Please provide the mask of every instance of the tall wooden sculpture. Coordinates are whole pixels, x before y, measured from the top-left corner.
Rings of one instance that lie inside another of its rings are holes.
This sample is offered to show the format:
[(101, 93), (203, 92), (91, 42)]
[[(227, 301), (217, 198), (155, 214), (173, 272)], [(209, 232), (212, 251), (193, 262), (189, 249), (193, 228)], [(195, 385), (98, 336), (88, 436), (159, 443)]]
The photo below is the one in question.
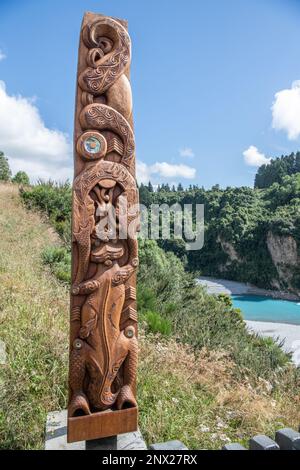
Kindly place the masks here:
[[(127, 29), (127, 22), (87, 12), (84, 17), (80, 36), (74, 140), (75, 145), (74, 156), (75, 174), (73, 186), (72, 265), (70, 336), (69, 398), (68, 415), (68, 441), (88, 440), (137, 430), (137, 406), (135, 394), (137, 359), (137, 324), (135, 274), (138, 263), (138, 255), (136, 235), (138, 213), (136, 209), (138, 198), (135, 177), (135, 146), (132, 125), (132, 104), (129, 71), (131, 56), (131, 44)], [(121, 201), (127, 201), (127, 217), (122, 212)], [(115, 234), (112, 229), (111, 214), (115, 214)]]

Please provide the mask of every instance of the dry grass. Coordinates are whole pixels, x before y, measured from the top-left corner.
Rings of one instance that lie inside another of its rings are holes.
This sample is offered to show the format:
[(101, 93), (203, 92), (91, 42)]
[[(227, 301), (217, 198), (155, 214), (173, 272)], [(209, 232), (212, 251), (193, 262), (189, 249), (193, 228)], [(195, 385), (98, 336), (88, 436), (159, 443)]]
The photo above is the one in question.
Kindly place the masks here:
[[(0, 447), (14, 449), (43, 448), (44, 428), (47, 411), (66, 407), (66, 382), (68, 338), (68, 291), (41, 265), (41, 254), (45, 247), (59, 242), (57, 237), (39, 215), (26, 211), (20, 202), (16, 188), (10, 185), (0, 185), (0, 338), (7, 346), (7, 364), (1, 367), (0, 396), (2, 407), (0, 413)], [(225, 351), (211, 352), (203, 349), (197, 357), (191, 349), (174, 341), (141, 335), (140, 342), (139, 389), (140, 425), (147, 442), (155, 442), (179, 438), (191, 448), (220, 448), (228, 439), (243, 442), (252, 434), (260, 432), (273, 433), (276, 428), (285, 425), (297, 427), (300, 421), (299, 391), (300, 385), (296, 383), (292, 368), (282, 371), (278, 381), (279, 385), (271, 390), (268, 382), (259, 379), (255, 385), (252, 380), (237, 381), (233, 372), (234, 365)]]
[(293, 366), (288, 366), (278, 378), (278, 387), (272, 387), (268, 381), (260, 379), (254, 384), (247, 378), (242, 382), (236, 379), (233, 371), (234, 364), (225, 351), (210, 351), (202, 349), (197, 357), (189, 347), (178, 344), (174, 340), (162, 341), (154, 337), (150, 340), (149, 336), (141, 341), (139, 377), (139, 397), (142, 432), (150, 443), (158, 440), (180, 439), (187, 444), (189, 448), (220, 449), (227, 441), (238, 441), (246, 445), (250, 436), (259, 433), (274, 435), (276, 429), (285, 426), (298, 428), (300, 421), (300, 404), (299, 395), (300, 385), (295, 376)]

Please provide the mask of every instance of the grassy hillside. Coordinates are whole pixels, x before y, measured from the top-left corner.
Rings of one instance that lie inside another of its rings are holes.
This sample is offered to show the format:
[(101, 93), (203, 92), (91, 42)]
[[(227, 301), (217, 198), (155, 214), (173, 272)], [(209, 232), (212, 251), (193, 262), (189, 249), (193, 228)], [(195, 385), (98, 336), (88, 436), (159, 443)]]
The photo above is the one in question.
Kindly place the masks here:
[[(238, 317), (225, 300), (212, 299), (200, 290), (195, 291), (188, 304), (186, 295), (191, 286), (175, 255), (166, 255), (156, 246), (150, 244), (141, 247), (141, 267), (139, 283), (140, 324), (140, 358), (138, 384), (141, 429), (148, 442), (179, 438), (191, 448), (218, 448), (228, 440), (245, 441), (249, 435), (260, 432), (271, 433), (280, 426), (297, 427), (300, 421), (299, 393), (300, 389), (299, 374), (275, 344), (247, 335)], [(39, 214), (25, 209), (18, 196), (17, 188), (11, 185), (0, 185), (0, 225), (1, 229), (0, 250), (0, 339), (7, 345), (7, 364), (1, 367), (0, 398), (2, 406), (0, 414), (0, 436), (1, 448), (42, 448), (46, 412), (66, 407), (66, 384), (68, 337), (68, 283), (56, 281), (45, 262), (52, 258), (54, 268), (58, 263), (63, 272), (69, 261), (61, 256), (54, 263), (52, 255), (58, 252), (65, 254), (56, 235)], [(170, 322), (171, 331), (158, 326), (159, 333), (154, 333), (158, 320)], [(160, 289), (153, 281), (154, 272), (158, 279), (165, 279), (164, 289)], [(177, 277), (167, 276), (171, 269), (177, 269)], [(173, 287), (172, 296), (168, 294)]]
[(47, 246), (57, 242), (58, 237), (48, 225), (42, 222), (37, 214), (26, 212), (20, 203), (17, 186), (0, 184), (0, 225), (1, 229), (0, 250), (0, 338), (5, 343), (7, 351), (7, 366), (1, 366), (0, 399), (1, 403), (0, 418), (0, 448), (41, 448), (43, 444), (43, 431), (47, 411), (64, 407), (66, 398), (66, 365), (68, 350), (67, 328), (68, 322), (68, 297), (67, 288), (57, 281), (41, 263), (41, 252)]

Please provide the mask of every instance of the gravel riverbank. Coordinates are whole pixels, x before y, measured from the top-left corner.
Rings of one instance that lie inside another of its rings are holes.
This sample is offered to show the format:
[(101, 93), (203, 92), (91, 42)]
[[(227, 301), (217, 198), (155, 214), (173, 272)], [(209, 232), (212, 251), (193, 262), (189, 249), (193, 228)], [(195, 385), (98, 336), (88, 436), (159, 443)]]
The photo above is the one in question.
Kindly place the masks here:
[(242, 294), (270, 296), (270, 297), (287, 300), (299, 300), (299, 296), (291, 293), (280, 291), (274, 290), (270, 290), (259, 288), (251, 284), (221, 279), (210, 277), (204, 277), (204, 276), (197, 279), (198, 283), (206, 287), (209, 293), (214, 294), (243, 295)]

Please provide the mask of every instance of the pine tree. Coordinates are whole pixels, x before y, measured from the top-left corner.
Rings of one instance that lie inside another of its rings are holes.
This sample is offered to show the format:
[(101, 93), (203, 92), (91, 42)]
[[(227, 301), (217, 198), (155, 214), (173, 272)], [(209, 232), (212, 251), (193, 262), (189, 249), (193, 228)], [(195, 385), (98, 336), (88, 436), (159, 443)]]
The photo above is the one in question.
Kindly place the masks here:
[(151, 197), (147, 186), (146, 186), (142, 183), (141, 182), (139, 189), (139, 199), (140, 203), (148, 207), (151, 202)]
[(300, 152), (298, 152), (296, 153), (295, 166), (295, 170), (296, 172), (300, 172)]
[(153, 192), (154, 191), (153, 188), (151, 181), (149, 181), (148, 186), (148, 190), (149, 192)]

